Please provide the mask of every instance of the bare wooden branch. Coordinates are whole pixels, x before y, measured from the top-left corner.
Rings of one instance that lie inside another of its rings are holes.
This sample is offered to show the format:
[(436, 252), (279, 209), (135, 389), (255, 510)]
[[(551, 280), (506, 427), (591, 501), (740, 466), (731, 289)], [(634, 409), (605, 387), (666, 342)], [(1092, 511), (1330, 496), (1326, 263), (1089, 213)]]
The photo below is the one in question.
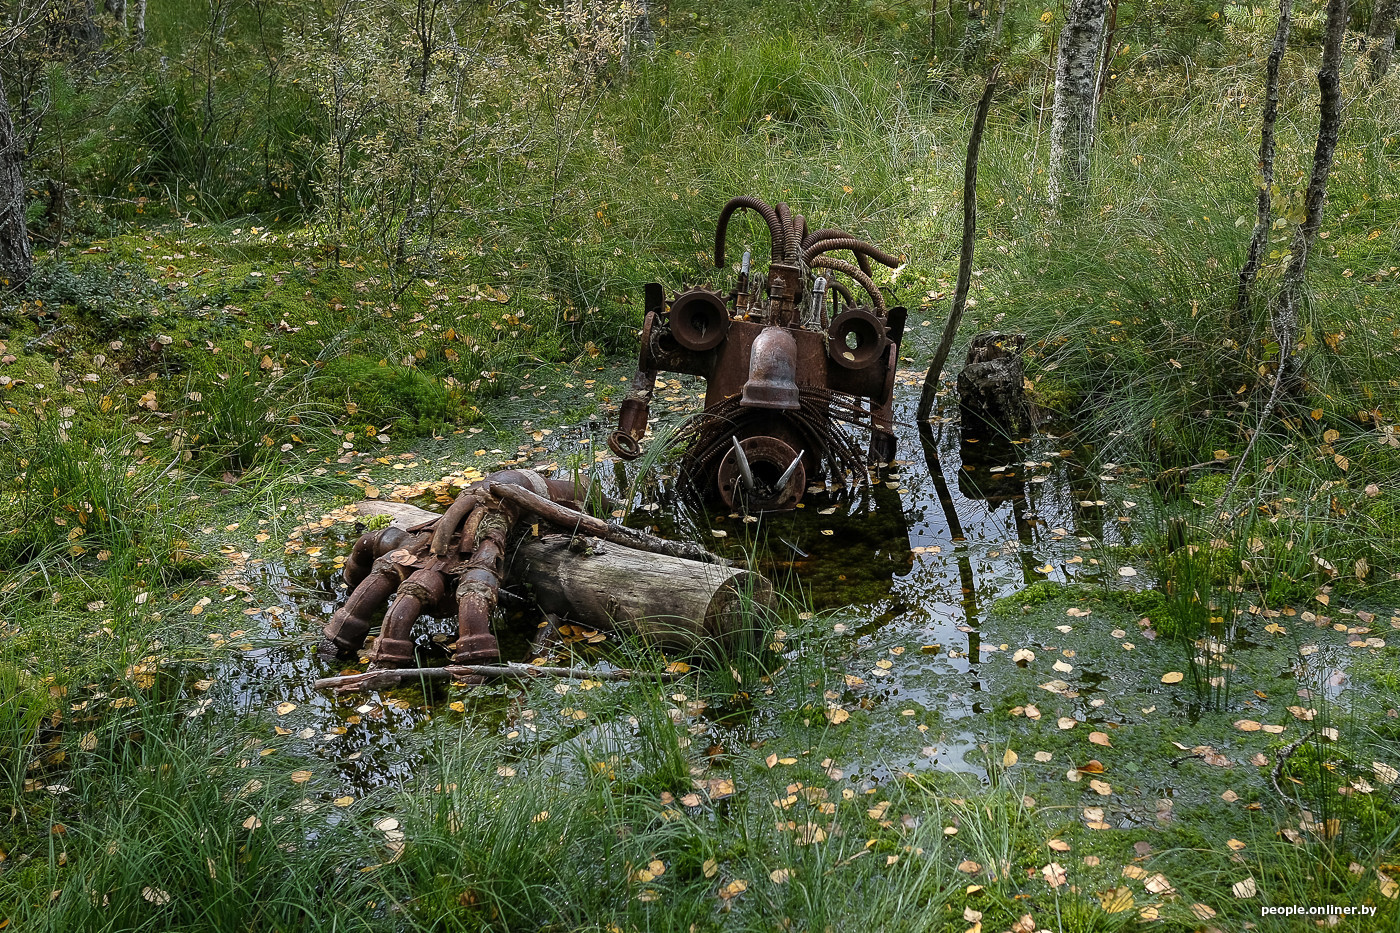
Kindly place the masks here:
[(624, 681), (635, 679), (653, 679), (670, 683), (684, 676), (684, 672), (648, 672), (625, 669), (602, 671), (579, 668), (556, 667), (514, 663), (499, 665), (452, 665), (436, 668), (408, 668), (373, 670), (362, 673), (335, 676), (316, 680), (313, 685), (319, 689), (335, 689), (341, 691), (392, 688), (406, 681), (458, 679), (472, 677), (485, 677), (524, 680), (546, 677), (583, 680)]
[(958, 276), (952, 308), (939, 345), (924, 379), (917, 415), (917, 421), (927, 422), (931, 414), (943, 366), (946, 361), (966, 307), (967, 294), (970, 288), (971, 268), (975, 249), (977, 165), (981, 141), (991, 100), (1000, 77), (999, 67), (994, 67), (979, 101), (968, 145), (965, 167), (963, 193), (964, 220)]
[(497, 483), (492, 483), (489, 488), (490, 493), (512, 502), (564, 529), (592, 536), (647, 552), (720, 565), (733, 565), (732, 561), (713, 554), (693, 543), (666, 540), (641, 531), (599, 519), (555, 503), (519, 486)]
[(1256, 219), (1245, 263), (1240, 272), (1235, 311), (1238, 316), (1248, 305), (1249, 291), (1258, 273), (1272, 222), (1271, 193), (1274, 178), (1275, 128), (1279, 102), (1279, 74), (1291, 27), (1291, 0), (1280, 0), (1277, 28), (1266, 71), (1266, 100), (1261, 123), (1261, 137), (1258, 163), (1259, 173), (1259, 187)]

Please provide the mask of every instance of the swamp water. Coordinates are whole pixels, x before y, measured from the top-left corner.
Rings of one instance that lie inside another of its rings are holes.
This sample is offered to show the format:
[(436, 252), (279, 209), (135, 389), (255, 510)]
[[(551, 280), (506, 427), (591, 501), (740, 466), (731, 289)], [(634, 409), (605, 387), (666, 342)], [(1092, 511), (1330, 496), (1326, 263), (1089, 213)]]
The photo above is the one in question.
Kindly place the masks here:
[[(1071, 441), (1048, 434), (995, 448), (962, 440), (954, 418), (923, 437), (912, 426), (918, 374), (903, 373), (899, 393), (899, 459), (878, 484), (853, 490), (813, 486), (796, 512), (754, 519), (680, 509), (665, 477), (636, 482), (632, 469), (593, 458), (610, 497), (633, 495), (628, 523), (695, 539), (730, 556), (750, 555), (792, 606), (770, 645), (772, 680), (734, 684), (735, 702), (705, 704), (683, 680), (658, 692), (698, 783), (729, 779), (745, 755), (796, 763), (794, 770), (868, 791), (904, 772), (996, 782), (1008, 778), (1096, 828), (1162, 826), (1188, 806), (1206, 816), (1225, 799), (1256, 811), (1265, 792), (1261, 756), (1303, 728), (1283, 708), (1303, 702), (1297, 677), (1347, 683), (1346, 667), (1358, 653), (1346, 623), (1286, 608), (1280, 635), (1234, 639), (1230, 696), (1208, 703), (1188, 683), (1163, 684), (1190, 667), (1190, 646), (1170, 645), (1136, 609), (1131, 594), (1153, 583), (1127, 559), (1150, 533), (1152, 491), (1139, 476), (1110, 464), (1088, 471)], [(502, 736), (508, 754), (502, 775), (533, 767), (564, 768), (575, 756), (625, 758), (638, 742), (635, 715), (610, 698), (618, 685), (562, 683), (527, 698), (513, 685), (475, 692), (440, 686), (345, 696), (312, 689), (311, 682), (346, 667), (314, 656), (315, 636), (345, 595), (334, 566), (355, 540), (351, 523), (309, 522), (299, 546), (320, 570), (290, 575), (281, 564), (248, 561), (228, 580), (265, 603), (245, 611), (246, 626), (227, 638), (237, 649), (219, 667), (206, 701), (268, 718), (273, 740), (325, 761), (320, 795), (346, 802), (409, 787), (431, 745), (429, 720), (443, 719)], [(515, 466), (544, 464), (599, 443), (606, 428), (596, 420), (521, 448)], [(517, 619), (500, 632), (505, 659), (522, 659), (535, 619)], [(672, 417), (695, 410), (695, 387), (672, 382), (657, 395)], [(565, 648), (574, 663), (627, 663), (576, 638)], [(1022, 604), (995, 601), (1045, 580), (1082, 586), (1058, 592), (1037, 586)], [(427, 625), (422, 643), (450, 639), (451, 624)], [(810, 740), (789, 749), (799, 722)], [(1241, 732), (1238, 722), (1267, 722), (1266, 727)]]

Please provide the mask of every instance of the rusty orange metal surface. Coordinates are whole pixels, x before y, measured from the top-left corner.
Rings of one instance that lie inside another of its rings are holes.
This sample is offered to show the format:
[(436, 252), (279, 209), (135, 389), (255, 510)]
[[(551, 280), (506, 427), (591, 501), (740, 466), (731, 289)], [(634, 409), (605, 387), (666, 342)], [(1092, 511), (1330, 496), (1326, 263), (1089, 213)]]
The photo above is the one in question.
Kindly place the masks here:
[[(688, 426), (681, 475), (688, 488), (702, 497), (720, 499), (729, 507), (761, 512), (790, 509), (800, 501), (810, 478), (864, 480), (867, 464), (886, 463), (894, 458), (893, 388), (907, 311), (901, 307), (889, 308), (871, 275), (872, 260), (894, 268), (900, 259), (837, 228), (808, 231), (805, 219), (781, 203), (774, 207), (755, 197), (731, 198), (720, 213), (715, 240), (715, 268), (724, 269), (728, 220), (740, 208), (757, 212), (768, 225), (771, 247), (768, 268), (760, 276), (752, 267), (752, 253), (745, 251), (736, 284), (726, 293), (706, 286), (689, 288), (667, 300), (660, 284), (647, 284), (638, 371), (623, 402), (617, 430), (609, 437), (609, 448), (625, 459), (637, 458), (646, 432), (652, 391), (659, 371), (686, 374), (706, 379), (705, 412)], [(869, 433), (863, 455), (847, 426)], [(832, 256), (833, 251), (853, 254), (854, 263)], [(855, 282), (855, 292), (841, 278)]]

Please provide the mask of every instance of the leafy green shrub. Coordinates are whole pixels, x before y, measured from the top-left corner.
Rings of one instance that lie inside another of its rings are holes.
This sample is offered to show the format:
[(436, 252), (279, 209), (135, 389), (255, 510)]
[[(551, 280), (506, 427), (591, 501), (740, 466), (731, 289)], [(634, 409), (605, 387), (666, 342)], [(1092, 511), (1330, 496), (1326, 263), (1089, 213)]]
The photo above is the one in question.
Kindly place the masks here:
[(24, 299), (30, 309), (43, 313), (74, 312), (86, 323), (95, 328), (102, 339), (139, 331), (149, 322), (157, 300), (163, 295), (163, 289), (155, 282), (142, 264), (128, 261), (108, 262), (70, 262), (58, 256), (36, 264), (33, 275), (25, 287)]

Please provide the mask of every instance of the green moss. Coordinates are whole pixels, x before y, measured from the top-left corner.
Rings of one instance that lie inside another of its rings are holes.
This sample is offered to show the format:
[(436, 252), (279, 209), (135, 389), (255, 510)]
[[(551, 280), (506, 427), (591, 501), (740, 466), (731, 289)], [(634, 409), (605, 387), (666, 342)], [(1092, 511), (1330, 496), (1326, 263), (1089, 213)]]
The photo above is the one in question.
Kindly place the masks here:
[(349, 355), (332, 360), (322, 369), (313, 391), (316, 398), (354, 410), (357, 423), (362, 420), (382, 424), (392, 424), (401, 429), (426, 434), (455, 419), (447, 388), (416, 369), (358, 355)]

